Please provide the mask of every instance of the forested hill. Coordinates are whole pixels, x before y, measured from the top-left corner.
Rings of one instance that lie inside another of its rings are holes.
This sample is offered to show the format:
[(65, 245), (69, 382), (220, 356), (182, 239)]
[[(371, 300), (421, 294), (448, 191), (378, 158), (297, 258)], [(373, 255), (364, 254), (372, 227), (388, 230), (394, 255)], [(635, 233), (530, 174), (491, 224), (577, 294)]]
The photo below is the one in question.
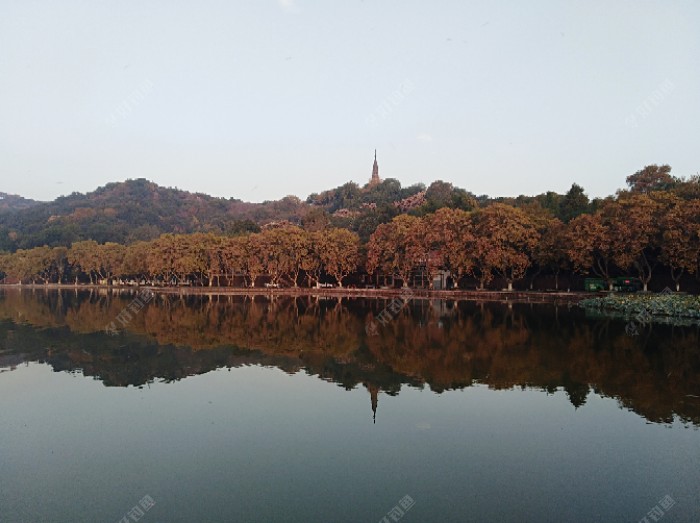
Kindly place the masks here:
[[(56, 246), (63, 245), (68, 246), (75, 241), (92, 239), (101, 243), (107, 241), (125, 243), (156, 238), (164, 233), (215, 232), (225, 234), (234, 234), (250, 230), (257, 230), (256, 222), (274, 219), (298, 220), (306, 204), (293, 197), (261, 204), (248, 203), (233, 199), (226, 199), (159, 186), (144, 179), (107, 184), (88, 194), (75, 193), (57, 198), (51, 202), (35, 202), (31, 205), (4, 207), (0, 204), (0, 250), (13, 251), (19, 248), (29, 248), (42, 245)], [(16, 201), (33, 202), (17, 197), (11, 197)]]
[(477, 205), (476, 199), (468, 192), (441, 181), (435, 182), (428, 188), (420, 184), (403, 188), (398, 180), (386, 179), (375, 185), (362, 187), (353, 182), (310, 196), (304, 202), (295, 196), (259, 203), (250, 203), (232, 198), (227, 199), (160, 186), (144, 179), (108, 184), (88, 194), (74, 193), (49, 202), (36, 202), (16, 196), (5, 196), (6, 205), (0, 198), (0, 251), (12, 251), (40, 246), (70, 246), (74, 241), (89, 240), (127, 244), (137, 241), (154, 239), (165, 233), (210, 232), (227, 235), (258, 231), (262, 225), (272, 222), (288, 222), (301, 225), (310, 230), (323, 229), (330, 225), (351, 229), (366, 240), (378, 225), (389, 221), (396, 215), (409, 212), (423, 214), (444, 206), (469, 210)]
[(166, 233), (187, 233), (208, 232), (229, 236), (258, 231), (267, 224), (296, 224), (311, 232), (331, 227), (348, 229), (358, 234), (361, 241), (366, 243), (379, 225), (390, 222), (399, 215), (426, 216), (442, 208), (470, 211), (497, 203), (519, 208), (538, 223), (555, 218), (566, 224), (578, 215), (596, 212), (606, 201), (625, 198), (627, 194), (667, 191), (682, 199), (700, 199), (700, 175), (685, 179), (671, 176), (669, 165), (651, 165), (626, 178), (629, 190), (622, 190), (606, 199), (589, 200), (582, 187), (574, 183), (564, 195), (551, 191), (534, 196), (500, 197), (477, 196), (466, 190), (440, 180), (432, 182), (429, 186), (418, 184), (403, 188), (398, 180), (390, 178), (361, 186), (351, 181), (336, 188), (312, 194), (304, 201), (293, 195), (280, 200), (252, 203), (162, 187), (144, 179), (112, 183), (86, 194), (74, 193), (49, 202), (40, 202), (0, 193), (0, 252), (11, 252), (45, 245), (50, 247), (69, 246), (76, 241), (93, 240), (101, 244), (107, 242), (129, 244), (141, 240), (153, 240)]
[(0, 212), (5, 211), (11, 212), (29, 208), (41, 203), (34, 200), (24, 198), (16, 195), (11, 195), (0, 191)]

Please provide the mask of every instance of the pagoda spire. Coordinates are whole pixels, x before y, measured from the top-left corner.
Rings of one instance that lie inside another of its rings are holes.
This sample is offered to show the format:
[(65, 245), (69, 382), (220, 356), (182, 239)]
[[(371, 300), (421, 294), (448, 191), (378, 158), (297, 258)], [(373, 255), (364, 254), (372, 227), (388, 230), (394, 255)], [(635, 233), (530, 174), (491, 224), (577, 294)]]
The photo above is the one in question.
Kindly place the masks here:
[(369, 185), (372, 186), (379, 184), (381, 181), (379, 177), (379, 169), (377, 159), (377, 152), (375, 148), (374, 162), (372, 172), (372, 176)]
[(378, 388), (373, 388), (371, 391), (371, 399), (373, 415), (373, 424), (376, 424), (376, 415), (378, 403)]
[(363, 383), (366, 388), (370, 394), (371, 404), (373, 415), (373, 424), (376, 424), (376, 415), (378, 404), (378, 394), (381, 387), (371, 384)]

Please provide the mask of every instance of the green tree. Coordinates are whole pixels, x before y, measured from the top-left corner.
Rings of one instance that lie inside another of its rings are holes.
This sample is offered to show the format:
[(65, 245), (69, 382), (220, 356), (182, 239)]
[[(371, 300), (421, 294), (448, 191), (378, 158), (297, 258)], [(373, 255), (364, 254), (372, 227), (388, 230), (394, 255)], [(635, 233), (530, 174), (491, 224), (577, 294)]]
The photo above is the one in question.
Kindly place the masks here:
[(574, 182), (569, 190), (564, 196), (562, 200), (558, 217), (564, 222), (567, 223), (576, 217), (584, 213), (588, 212), (590, 202), (582, 187), (575, 183)]
[(479, 206), (473, 195), (462, 189), (456, 188), (450, 183), (439, 180), (430, 184), (426, 191), (425, 198), (425, 202), (421, 207), (421, 211), (427, 213), (431, 213), (443, 208), (458, 208), (464, 210), (471, 210)]

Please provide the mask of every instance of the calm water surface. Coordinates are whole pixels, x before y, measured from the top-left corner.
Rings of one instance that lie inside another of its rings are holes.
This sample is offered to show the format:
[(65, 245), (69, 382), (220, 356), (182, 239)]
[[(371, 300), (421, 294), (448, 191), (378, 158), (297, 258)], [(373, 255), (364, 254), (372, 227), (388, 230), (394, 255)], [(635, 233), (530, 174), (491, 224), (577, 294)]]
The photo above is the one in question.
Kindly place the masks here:
[(134, 295), (80, 292), (0, 290), (0, 522), (276, 522), (393, 522), (571, 521), (638, 522), (651, 515), (669, 522), (700, 520), (700, 332), (697, 327), (641, 326), (639, 337), (625, 334), (625, 321), (588, 318), (578, 308), (417, 300), (391, 309), (384, 324), (376, 320), (391, 300), (338, 300), (160, 296), (133, 312), (114, 336), (103, 331), (131, 302)]

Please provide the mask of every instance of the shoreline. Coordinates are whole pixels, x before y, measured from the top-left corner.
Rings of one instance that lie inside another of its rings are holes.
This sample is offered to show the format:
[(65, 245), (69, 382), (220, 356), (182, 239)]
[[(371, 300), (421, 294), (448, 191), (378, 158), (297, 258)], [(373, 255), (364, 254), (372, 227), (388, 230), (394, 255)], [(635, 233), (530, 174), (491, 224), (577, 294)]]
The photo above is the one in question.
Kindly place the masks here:
[(584, 299), (608, 295), (605, 293), (596, 293), (580, 291), (532, 291), (518, 290), (508, 291), (486, 290), (437, 290), (401, 288), (383, 289), (349, 288), (311, 288), (307, 287), (273, 288), (194, 287), (115, 286), (92, 284), (52, 284), (0, 284), (0, 289), (57, 290), (96, 290), (117, 292), (147, 290), (162, 294), (175, 295), (198, 295), (294, 297), (375, 298), (404, 298), (435, 299), (459, 301), (484, 301), (508, 303), (570, 303), (574, 304)]

